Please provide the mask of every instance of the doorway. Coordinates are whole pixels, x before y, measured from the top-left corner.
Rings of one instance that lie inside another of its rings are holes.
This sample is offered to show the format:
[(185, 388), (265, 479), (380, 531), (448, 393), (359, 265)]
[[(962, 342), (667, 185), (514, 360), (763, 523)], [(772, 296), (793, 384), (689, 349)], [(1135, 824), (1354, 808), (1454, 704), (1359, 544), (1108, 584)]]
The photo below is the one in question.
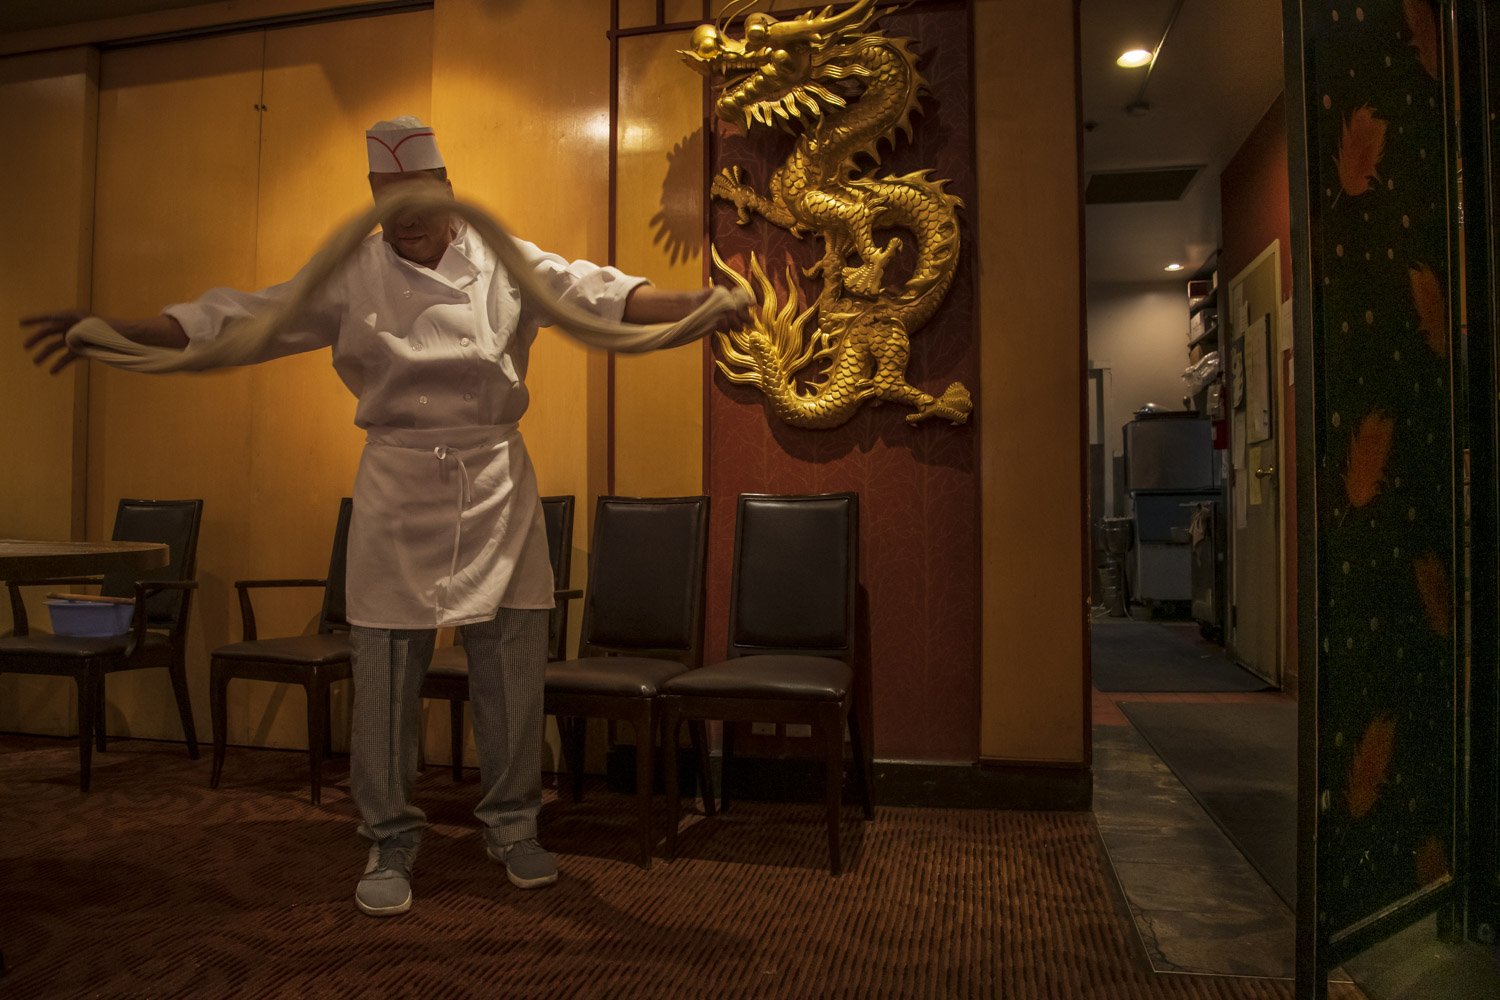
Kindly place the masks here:
[(1295, 967), (1297, 708), (1286, 649), (1284, 437), (1293, 387), (1284, 379), (1291, 327), (1282, 320), (1289, 281), (1290, 216), (1280, 13), (1273, 6), (1134, 1), (1081, 7), (1089, 360), (1104, 450), (1090, 464), (1107, 482), (1090, 484), (1097, 567), (1093, 635), (1095, 809), (1104, 843), (1147, 959), (1157, 971), (1293, 978)]

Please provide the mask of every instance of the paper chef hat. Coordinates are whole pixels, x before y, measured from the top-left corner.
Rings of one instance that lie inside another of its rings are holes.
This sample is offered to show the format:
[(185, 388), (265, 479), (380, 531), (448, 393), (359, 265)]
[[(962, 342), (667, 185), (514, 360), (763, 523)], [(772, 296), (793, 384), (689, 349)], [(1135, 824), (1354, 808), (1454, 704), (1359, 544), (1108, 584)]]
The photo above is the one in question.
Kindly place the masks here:
[(370, 173), (400, 173), (435, 169), (445, 167), (438, 148), (433, 130), (414, 116), (406, 115), (392, 120), (379, 121), (366, 131), (369, 168)]

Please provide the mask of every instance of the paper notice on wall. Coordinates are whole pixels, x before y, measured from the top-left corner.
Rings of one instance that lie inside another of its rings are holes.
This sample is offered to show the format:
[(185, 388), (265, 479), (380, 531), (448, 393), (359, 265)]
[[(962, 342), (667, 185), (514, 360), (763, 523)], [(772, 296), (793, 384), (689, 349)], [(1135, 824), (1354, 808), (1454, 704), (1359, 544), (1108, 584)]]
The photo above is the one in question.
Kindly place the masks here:
[(1292, 299), (1288, 298), (1281, 303), (1278, 321), (1277, 339), (1279, 347), (1283, 350), (1290, 349), (1294, 342)]
[(1231, 428), (1231, 450), (1233, 454), (1233, 469), (1238, 472), (1243, 472), (1246, 466), (1245, 456), (1246, 450), (1246, 440), (1245, 435), (1246, 429), (1245, 416), (1243, 412), (1236, 412), (1233, 417)]
[(1261, 477), (1256, 473), (1261, 469), (1262, 455), (1262, 450), (1260, 446), (1252, 446), (1249, 450), (1249, 474), (1244, 478), (1248, 481), (1249, 503), (1257, 506), (1262, 504), (1262, 484)]
[(1245, 530), (1248, 525), (1248, 500), (1246, 482), (1246, 477), (1242, 475), (1235, 479), (1232, 497), (1232, 504), (1234, 509), (1235, 530)]

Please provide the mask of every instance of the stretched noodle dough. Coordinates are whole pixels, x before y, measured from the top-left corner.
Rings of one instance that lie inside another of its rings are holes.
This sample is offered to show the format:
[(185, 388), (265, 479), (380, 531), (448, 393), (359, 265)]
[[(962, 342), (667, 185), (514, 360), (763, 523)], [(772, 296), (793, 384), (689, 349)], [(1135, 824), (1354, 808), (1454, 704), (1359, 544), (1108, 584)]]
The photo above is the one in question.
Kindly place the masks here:
[(307, 278), (283, 305), (263, 315), (232, 321), (216, 339), (188, 350), (141, 345), (126, 338), (99, 317), (89, 316), (66, 331), (67, 345), (76, 354), (131, 371), (150, 373), (196, 371), (252, 363), (262, 356), (262, 346), (296, 322), (296, 318), (345, 261), (355, 253), (376, 224), (408, 211), (439, 209), (465, 219), (494, 251), (528, 306), (578, 341), (593, 348), (638, 353), (687, 344), (712, 332), (719, 316), (751, 302), (747, 292), (717, 287), (692, 313), (675, 323), (644, 325), (608, 321), (557, 299), (535, 274), (516, 240), (494, 219), (478, 207), (426, 189), (392, 193), (336, 231), (326, 242)]

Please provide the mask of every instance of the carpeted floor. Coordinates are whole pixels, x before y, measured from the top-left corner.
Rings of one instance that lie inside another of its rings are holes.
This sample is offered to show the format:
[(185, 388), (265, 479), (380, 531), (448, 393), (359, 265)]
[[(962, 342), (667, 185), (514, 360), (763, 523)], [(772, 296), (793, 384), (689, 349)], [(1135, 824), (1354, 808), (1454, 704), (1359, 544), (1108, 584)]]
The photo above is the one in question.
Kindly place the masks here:
[(634, 842), (629, 799), (600, 790), (579, 805), (547, 799), (542, 837), (565, 865), (561, 883), (540, 893), (514, 891), (484, 854), (471, 816), (476, 784), (454, 785), (442, 767), (424, 773), (419, 794), (432, 822), (417, 868), (415, 910), (405, 917), (378, 922), (357, 913), (350, 897), (364, 856), (337, 764), (322, 809), (307, 803), (302, 756), (272, 751), (231, 751), (220, 791), (207, 789), (208, 761), (189, 762), (182, 746), (124, 740), (96, 759), (92, 794), (76, 790), (76, 751), (70, 741), (0, 736), (0, 943), (11, 972), (0, 983), (4, 997), (865, 997), (1145, 998), (1291, 998), (1290, 982), (1152, 975), (1114, 898), (1091, 814), (881, 809), (874, 824), (861, 824), (852, 808), (845, 827), (850, 873), (834, 881), (826, 873), (820, 808), (738, 802), (724, 819), (693, 821), (682, 840), (683, 858), (643, 871), (630, 862)]
[(1194, 623), (1169, 624), (1105, 618), (1092, 624), (1092, 680), (1094, 687), (1106, 692), (1245, 692), (1266, 690), (1266, 683), (1228, 658), (1223, 647), (1202, 639)]
[(1135, 727), (1289, 908), (1296, 908), (1297, 703), (1289, 700), (1262, 704), (1209, 704), (1125, 703), (1120, 706)]

